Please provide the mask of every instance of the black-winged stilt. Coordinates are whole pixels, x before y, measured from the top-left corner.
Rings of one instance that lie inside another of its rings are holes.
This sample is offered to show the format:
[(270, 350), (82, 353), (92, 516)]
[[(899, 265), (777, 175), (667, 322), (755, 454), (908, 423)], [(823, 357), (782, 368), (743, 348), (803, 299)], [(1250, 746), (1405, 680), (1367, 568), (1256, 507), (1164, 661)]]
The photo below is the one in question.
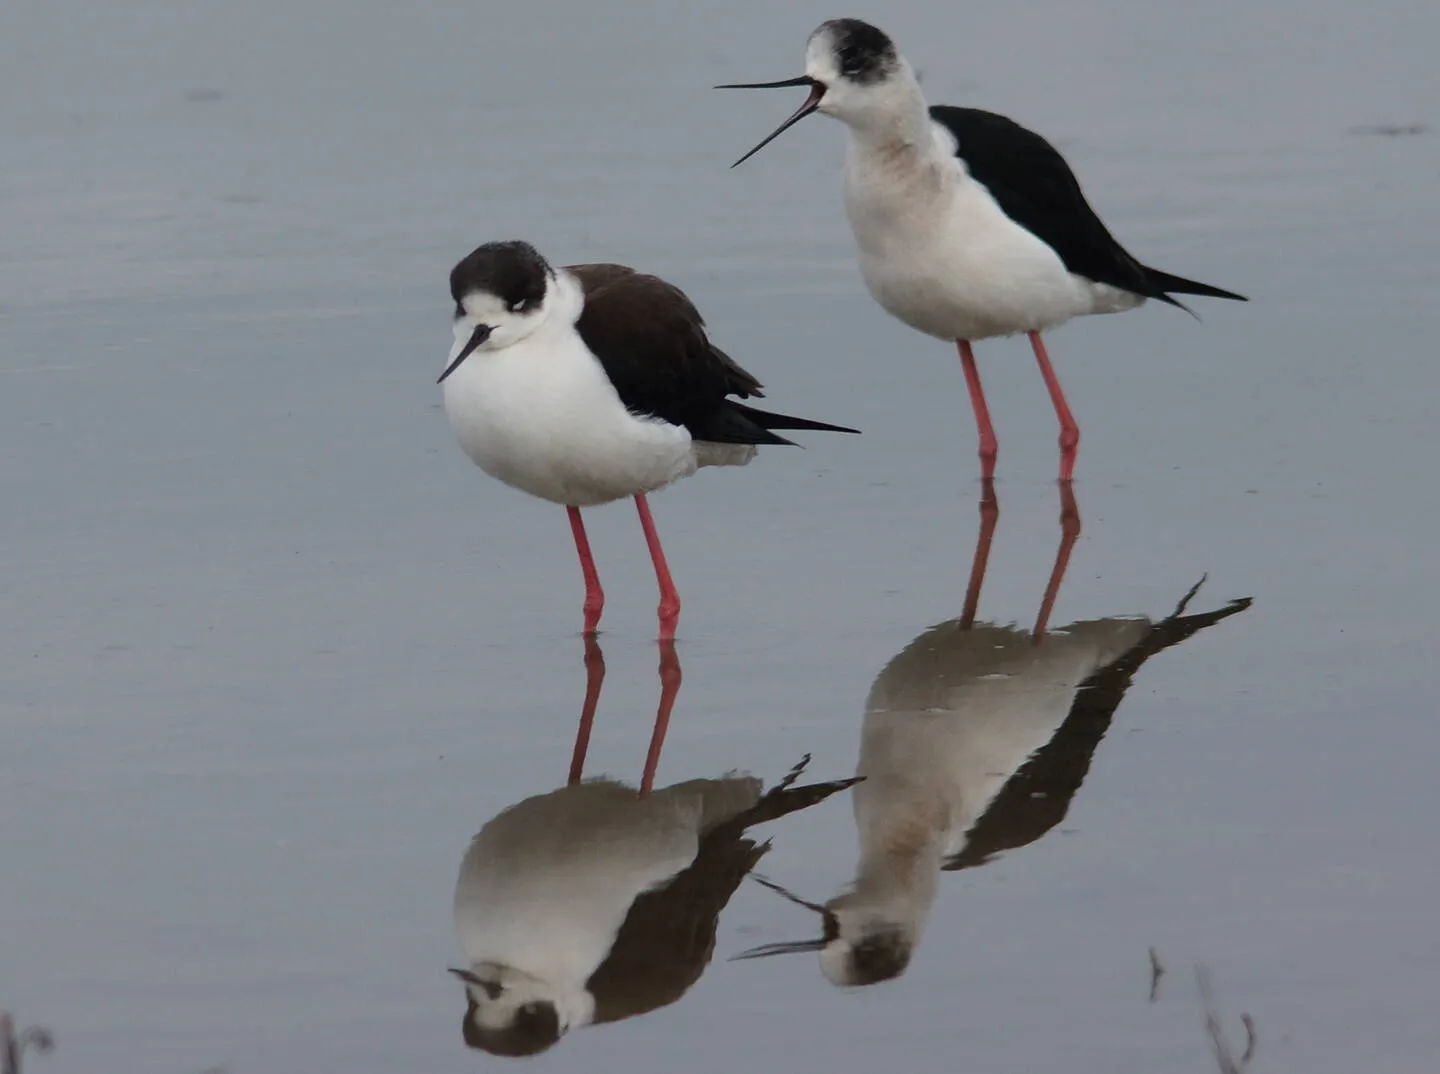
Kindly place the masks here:
[(763, 397), (759, 381), (708, 340), (701, 315), (680, 288), (616, 263), (554, 267), (524, 241), (480, 245), (451, 271), (455, 340), (441, 382), (449, 421), (464, 451), (488, 474), (527, 493), (566, 506), (585, 579), (584, 631), (594, 633), (605, 602), (579, 508), (633, 496), (660, 586), (660, 640), (672, 640), (681, 607), (645, 495), (707, 466), (747, 464), (758, 446), (793, 444), (772, 430), (858, 431), (757, 409), (728, 397)]
[(972, 349), (974, 341), (1026, 332), (1060, 422), (1061, 481), (1072, 477), (1080, 433), (1052, 366), (1041, 334), (1077, 316), (1130, 310), (1151, 298), (1188, 310), (1175, 293), (1245, 300), (1241, 295), (1148, 267), (1126, 252), (1092, 210), (1067, 162), (1043, 137), (1002, 116), (980, 109), (927, 105), (914, 71), (885, 32), (858, 19), (835, 19), (820, 25), (808, 39), (805, 75), (777, 82), (732, 84), (717, 88), (808, 87), (809, 97), (779, 128), (737, 161), (739, 165), (803, 117), (817, 111), (843, 121), (851, 132), (843, 179), (845, 205), (855, 239), (861, 273), (871, 294), (887, 312), (919, 331), (957, 344), (978, 428), (983, 478), (993, 476), (998, 447)]

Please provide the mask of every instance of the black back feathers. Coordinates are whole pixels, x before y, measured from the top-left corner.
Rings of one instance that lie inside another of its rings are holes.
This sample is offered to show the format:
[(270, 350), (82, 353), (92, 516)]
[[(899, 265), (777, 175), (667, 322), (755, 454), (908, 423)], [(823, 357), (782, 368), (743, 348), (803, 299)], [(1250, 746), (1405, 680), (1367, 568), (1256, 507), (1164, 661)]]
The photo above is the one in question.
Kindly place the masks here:
[(1179, 306), (1169, 293), (1194, 294), (1245, 301), (1244, 296), (1146, 267), (1121, 246), (1090, 207), (1072, 170), (1059, 152), (1040, 135), (1003, 116), (979, 109), (940, 105), (929, 108), (931, 118), (951, 132), (957, 143), (957, 154), (973, 178), (985, 187), (1006, 215), (1053, 248), (1071, 274)]

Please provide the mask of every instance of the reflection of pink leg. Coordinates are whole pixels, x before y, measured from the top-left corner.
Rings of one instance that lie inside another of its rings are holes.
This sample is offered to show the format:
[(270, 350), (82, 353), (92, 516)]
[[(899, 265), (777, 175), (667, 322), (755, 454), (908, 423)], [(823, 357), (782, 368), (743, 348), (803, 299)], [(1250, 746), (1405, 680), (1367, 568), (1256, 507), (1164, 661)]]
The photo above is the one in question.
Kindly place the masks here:
[(586, 590), (584, 605), (584, 632), (587, 636), (595, 633), (604, 605), (604, 594), (598, 576), (579, 508), (572, 506), (566, 506), (582, 568)]
[(606, 670), (603, 654), (592, 632), (584, 636), (584, 661), (587, 677), (585, 698), (573, 750), (567, 784), (575, 784), (582, 778), (584, 763)]
[(993, 477), (998, 451), (998, 446), (970, 342), (966, 340), (956, 340), (976, 420), (979, 437), (979, 454), (982, 464), (982, 478), (987, 480)]
[(1067, 569), (1072, 549), (1081, 531), (1081, 522), (1071, 482), (1063, 480), (1060, 485), (1062, 512), (1061, 517), (1062, 537), (1036, 622), (1032, 637), (1033, 642), (1038, 645), (1043, 638), (1055, 600)]
[(981, 523), (978, 536), (960, 624), (961, 630), (973, 627), (999, 512), (992, 479), (982, 479), (982, 496), (980, 506)]
[(1061, 427), (1059, 441), (1061, 456), (1059, 479), (1064, 482), (1072, 480), (1080, 436), (1080, 432), (1051, 363), (1040, 333), (1032, 330), (1028, 334)]
[(672, 579), (645, 495), (641, 493), (634, 496), (645, 537), (654, 565), (660, 592), (660, 601), (657, 612), (660, 624), (659, 638), (661, 642), (673, 641), (680, 611), (680, 600)]
[(661, 693), (655, 722), (645, 764), (640, 791), (643, 797), (651, 792), (668, 728), (672, 711), (682, 680), (681, 667), (672, 641), (661, 641), (659, 645), (661, 658), (659, 666)]

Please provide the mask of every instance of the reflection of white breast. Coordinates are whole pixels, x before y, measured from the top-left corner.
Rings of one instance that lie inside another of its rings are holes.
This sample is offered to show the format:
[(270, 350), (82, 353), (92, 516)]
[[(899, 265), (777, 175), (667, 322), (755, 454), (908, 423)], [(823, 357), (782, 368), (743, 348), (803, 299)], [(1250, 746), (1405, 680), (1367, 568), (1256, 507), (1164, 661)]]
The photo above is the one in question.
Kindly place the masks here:
[(666, 882), (693, 862), (703, 831), (759, 800), (759, 780), (735, 778), (682, 783), (641, 799), (634, 789), (610, 780), (589, 781), (528, 799), (495, 816), (475, 837), (461, 865), (453, 904), (457, 934), (469, 961), (502, 963), (552, 981), (583, 982), (605, 957), (635, 897)]
[(862, 846), (885, 845), (892, 827), (918, 815), (946, 818), (945, 856), (959, 851), (967, 832), (1014, 773), (1056, 733), (1070, 711), (1081, 683), (1136, 645), (1150, 627), (1146, 619), (1112, 619), (1081, 623), (1047, 634), (1037, 647), (1026, 631), (984, 625), (963, 631), (956, 622), (942, 624), (920, 636), (890, 662), (875, 680), (867, 702), (858, 773), (866, 777), (853, 791)]

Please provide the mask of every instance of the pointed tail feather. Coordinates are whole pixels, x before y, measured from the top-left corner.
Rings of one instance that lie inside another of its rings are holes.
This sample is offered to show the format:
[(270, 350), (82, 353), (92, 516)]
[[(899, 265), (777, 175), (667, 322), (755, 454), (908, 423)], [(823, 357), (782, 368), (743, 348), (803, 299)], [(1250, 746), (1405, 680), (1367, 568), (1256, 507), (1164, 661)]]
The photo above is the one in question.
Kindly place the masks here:
[(771, 432), (755, 421), (730, 399), (727, 404), (708, 417), (703, 424), (691, 423), (689, 427), (692, 437), (698, 441), (725, 444), (798, 446), (792, 441)]
[(1161, 291), (1154, 296), (1157, 300), (1171, 305), (1187, 313), (1200, 322), (1200, 316), (1187, 305), (1174, 297)]
[(775, 429), (825, 431), (859, 434), (860, 430), (797, 417), (764, 411), (738, 403), (731, 402), (730, 407), (739, 412), (762, 429), (770, 430)]
[[(1151, 268), (1145, 267), (1148, 280), (1160, 291), (1241, 301), (1249, 301), (1246, 296)], [(1172, 300), (1173, 304), (1180, 305)]]

